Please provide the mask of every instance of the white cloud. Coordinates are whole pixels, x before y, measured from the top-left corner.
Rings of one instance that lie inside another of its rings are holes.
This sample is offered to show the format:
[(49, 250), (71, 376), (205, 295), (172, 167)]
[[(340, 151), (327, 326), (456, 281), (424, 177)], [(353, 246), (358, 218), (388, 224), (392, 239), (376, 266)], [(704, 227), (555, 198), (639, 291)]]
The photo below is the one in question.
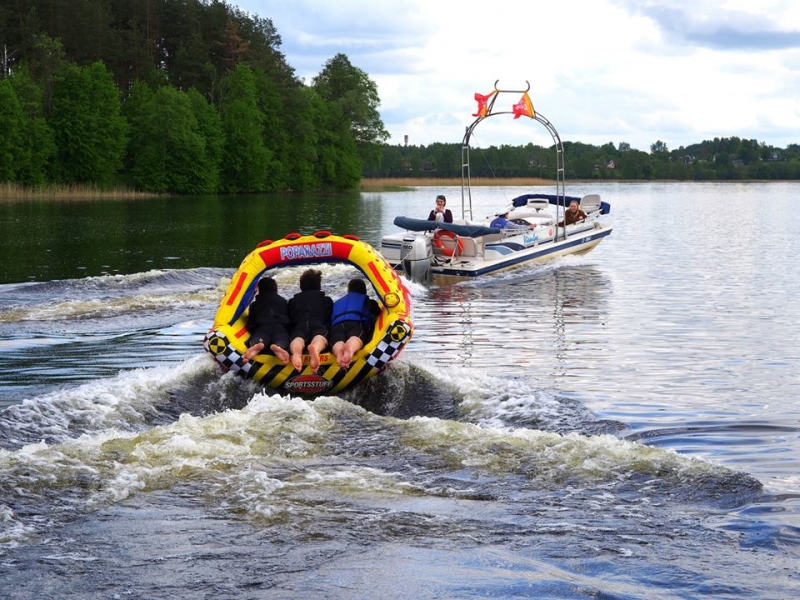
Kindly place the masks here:
[[(310, 81), (336, 53), (343, 53), (376, 82), (382, 102), (381, 115), (394, 143), (401, 143), (407, 134), (411, 143), (460, 142), (476, 108), (472, 94), (489, 92), (497, 79), (501, 88), (523, 89), (529, 80), (533, 105), (555, 125), (563, 140), (597, 144), (626, 142), (645, 151), (658, 139), (673, 148), (717, 137), (739, 136), (782, 147), (800, 141), (800, 4), (792, 0), (734, 0), (562, 0), (558, 3), (499, 0), (444, 2), (374, 0), (370, 2), (346, 0), (332, 3), (306, 0), (232, 0), (242, 10), (271, 19), (283, 41), (282, 50), (298, 76)], [(499, 116), (480, 124), (473, 145), (550, 144), (548, 133), (536, 123)]]

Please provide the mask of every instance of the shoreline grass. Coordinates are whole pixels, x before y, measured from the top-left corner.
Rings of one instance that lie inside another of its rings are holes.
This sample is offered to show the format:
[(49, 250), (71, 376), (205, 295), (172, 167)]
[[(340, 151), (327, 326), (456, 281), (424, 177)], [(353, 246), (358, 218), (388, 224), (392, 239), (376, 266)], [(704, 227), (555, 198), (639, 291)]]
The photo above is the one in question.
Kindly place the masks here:
[[(361, 180), (360, 191), (406, 191), (418, 187), (445, 187), (460, 186), (462, 182), (461, 178), (370, 178)], [(472, 186), (521, 186), (552, 185), (553, 181), (548, 179), (534, 178), (508, 178), (504, 179), (490, 178), (472, 178), (470, 182)]]
[(162, 194), (133, 190), (125, 188), (101, 188), (89, 185), (60, 185), (52, 184), (44, 186), (29, 187), (11, 183), (0, 183), (0, 201), (37, 200), (81, 200), (104, 199), (137, 199), (158, 197)]
[[(140, 191), (123, 187), (103, 188), (85, 184), (81, 185), (58, 185), (54, 184), (30, 187), (12, 183), (0, 183), (0, 202), (9, 201), (40, 200), (72, 200), (76, 201), (102, 199), (144, 199), (162, 197), (170, 194)], [(460, 187), (462, 182), (460, 178), (366, 178), (361, 180), (358, 190), (362, 192), (384, 192), (409, 191), (421, 187)], [(555, 183), (552, 179), (536, 178), (471, 178), (471, 185), (475, 187), (480, 186), (551, 186)], [(737, 180), (730, 183), (755, 182), (770, 182), (774, 180)], [(646, 183), (639, 180), (614, 180), (618, 183)], [(727, 183), (719, 180), (710, 183)]]

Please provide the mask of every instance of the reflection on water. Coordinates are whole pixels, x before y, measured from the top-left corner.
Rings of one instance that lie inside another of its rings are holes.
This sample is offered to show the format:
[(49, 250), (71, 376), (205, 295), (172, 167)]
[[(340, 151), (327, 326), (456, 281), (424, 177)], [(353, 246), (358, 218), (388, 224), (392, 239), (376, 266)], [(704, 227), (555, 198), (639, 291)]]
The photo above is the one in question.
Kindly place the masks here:
[[(302, 399), (266, 393), (252, 382), (221, 374), (200, 347), (231, 273), (255, 242), (294, 231), (354, 232), (375, 244), (396, 214), (423, 215), (430, 209), (431, 190), (318, 199), (296, 196), (178, 199), (171, 205), (84, 204), (71, 215), (64, 204), (0, 206), (3, 252), (6, 283), (0, 285), (0, 552), (1, 597), (291, 598), (438, 597), (781, 598), (797, 587), (800, 439), (798, 406), (800, 342), (789, 333), (800, 319), (800, 278), (774, 256), (794, 256), (799, 242), (788, 221), (744, 230), (734, 244), (725, 225), (709, 218), (723, 197), (730, 213), (757, 221), (757, 198), (769, 196), (777, 213), (787, 214), (800, 185), (605, 185), (601, 192), (612, 204), (615, 232), (591, 253), (443, 288), (410, 284), (416, 336), (389, 370), (339, 398)], [(335, 295), (351, 275), (339, 266), (325, 266), (323, 283)], [(527, 190), (484, 190), (485, 207)], [(296, 273), (281, 272), (280, 289), (294, 289)], [(51, 234), (58, 260), (41, 259)], [(13, 224), (26, 220), (29, 233), (15, 236)]]
[(567, 257), (554, 264), (531, 266), (485, 280), (432, 289), (429, 294), (415, 300), (415, 321), (418, 327), (433, 334), (414, 345), (414, 352), (465, 368), (501, 374), (554, 378), (558, 383), (562, 378), (579, 376), (569, 358), (578, 347), (581, 353), (602, 352), (605, 348), (605, 333), (606, 298), (612, 293), (610, 281), (585, 258)]

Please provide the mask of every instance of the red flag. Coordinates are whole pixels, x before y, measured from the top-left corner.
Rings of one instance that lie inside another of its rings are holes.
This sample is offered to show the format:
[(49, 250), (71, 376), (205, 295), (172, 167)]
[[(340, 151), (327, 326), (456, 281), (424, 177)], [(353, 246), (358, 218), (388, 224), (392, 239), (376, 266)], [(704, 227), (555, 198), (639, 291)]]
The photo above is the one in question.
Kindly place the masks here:
[(527, 91), (526, 90), (518, 103), (513, 105), (512, 109), (514, 116), (513, 118), (516, 119), (522, 116), (527, 116), (533, 118), (535, 113)]
[(496, 90), (491, 92), (487, 95), (482, 95), (478, 93), (474, 93), (474, 99), (478, 102), (478, 106), (477, 113), (475, 113), (471, 116), (482, 117), (487, 115), (489, 110), (488, 103), (491, 98), (496, 92)]

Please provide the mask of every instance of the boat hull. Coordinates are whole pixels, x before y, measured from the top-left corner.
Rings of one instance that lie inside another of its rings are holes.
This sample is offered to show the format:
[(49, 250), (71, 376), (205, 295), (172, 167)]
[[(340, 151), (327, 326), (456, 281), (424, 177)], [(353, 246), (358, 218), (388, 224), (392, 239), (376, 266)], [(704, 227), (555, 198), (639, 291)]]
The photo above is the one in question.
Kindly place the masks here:
[[(483, 244), (483, 253), (478, 251), (479, 256), (471, 257), (453, 256), (449, 257), (433, 256), (428, 272), (427, 281), (437, 285), (448, 285), (490, 274), (498, 273), (527, 265), (546, 262), (570, 254), (586, 254), (596, 247), (602, 240), (612, 232), (612, 226), (596, 222), (592, 228), (575, 232), (565, 239), (551, 240), (526, 246), (513, 242), (517, 236), (507, 238), (506, 243), (500, 244), (496, 242)], [(403, 237), (408, 244), (409, 236), (423, 236), (423, 233), (409, 234), (386, 235), (382, 242), (381, 249), (390, 264), (400, 272), (404, 272), (410, 277), (404, 265), (408, 263), (409, 259), (401, 255)], [(500, 245), (507, 249), (506, 253), (501, 255), (496, 250), (487, 252), (486, 246)], [(478, 241), (479, 249), (482, 242)]]

